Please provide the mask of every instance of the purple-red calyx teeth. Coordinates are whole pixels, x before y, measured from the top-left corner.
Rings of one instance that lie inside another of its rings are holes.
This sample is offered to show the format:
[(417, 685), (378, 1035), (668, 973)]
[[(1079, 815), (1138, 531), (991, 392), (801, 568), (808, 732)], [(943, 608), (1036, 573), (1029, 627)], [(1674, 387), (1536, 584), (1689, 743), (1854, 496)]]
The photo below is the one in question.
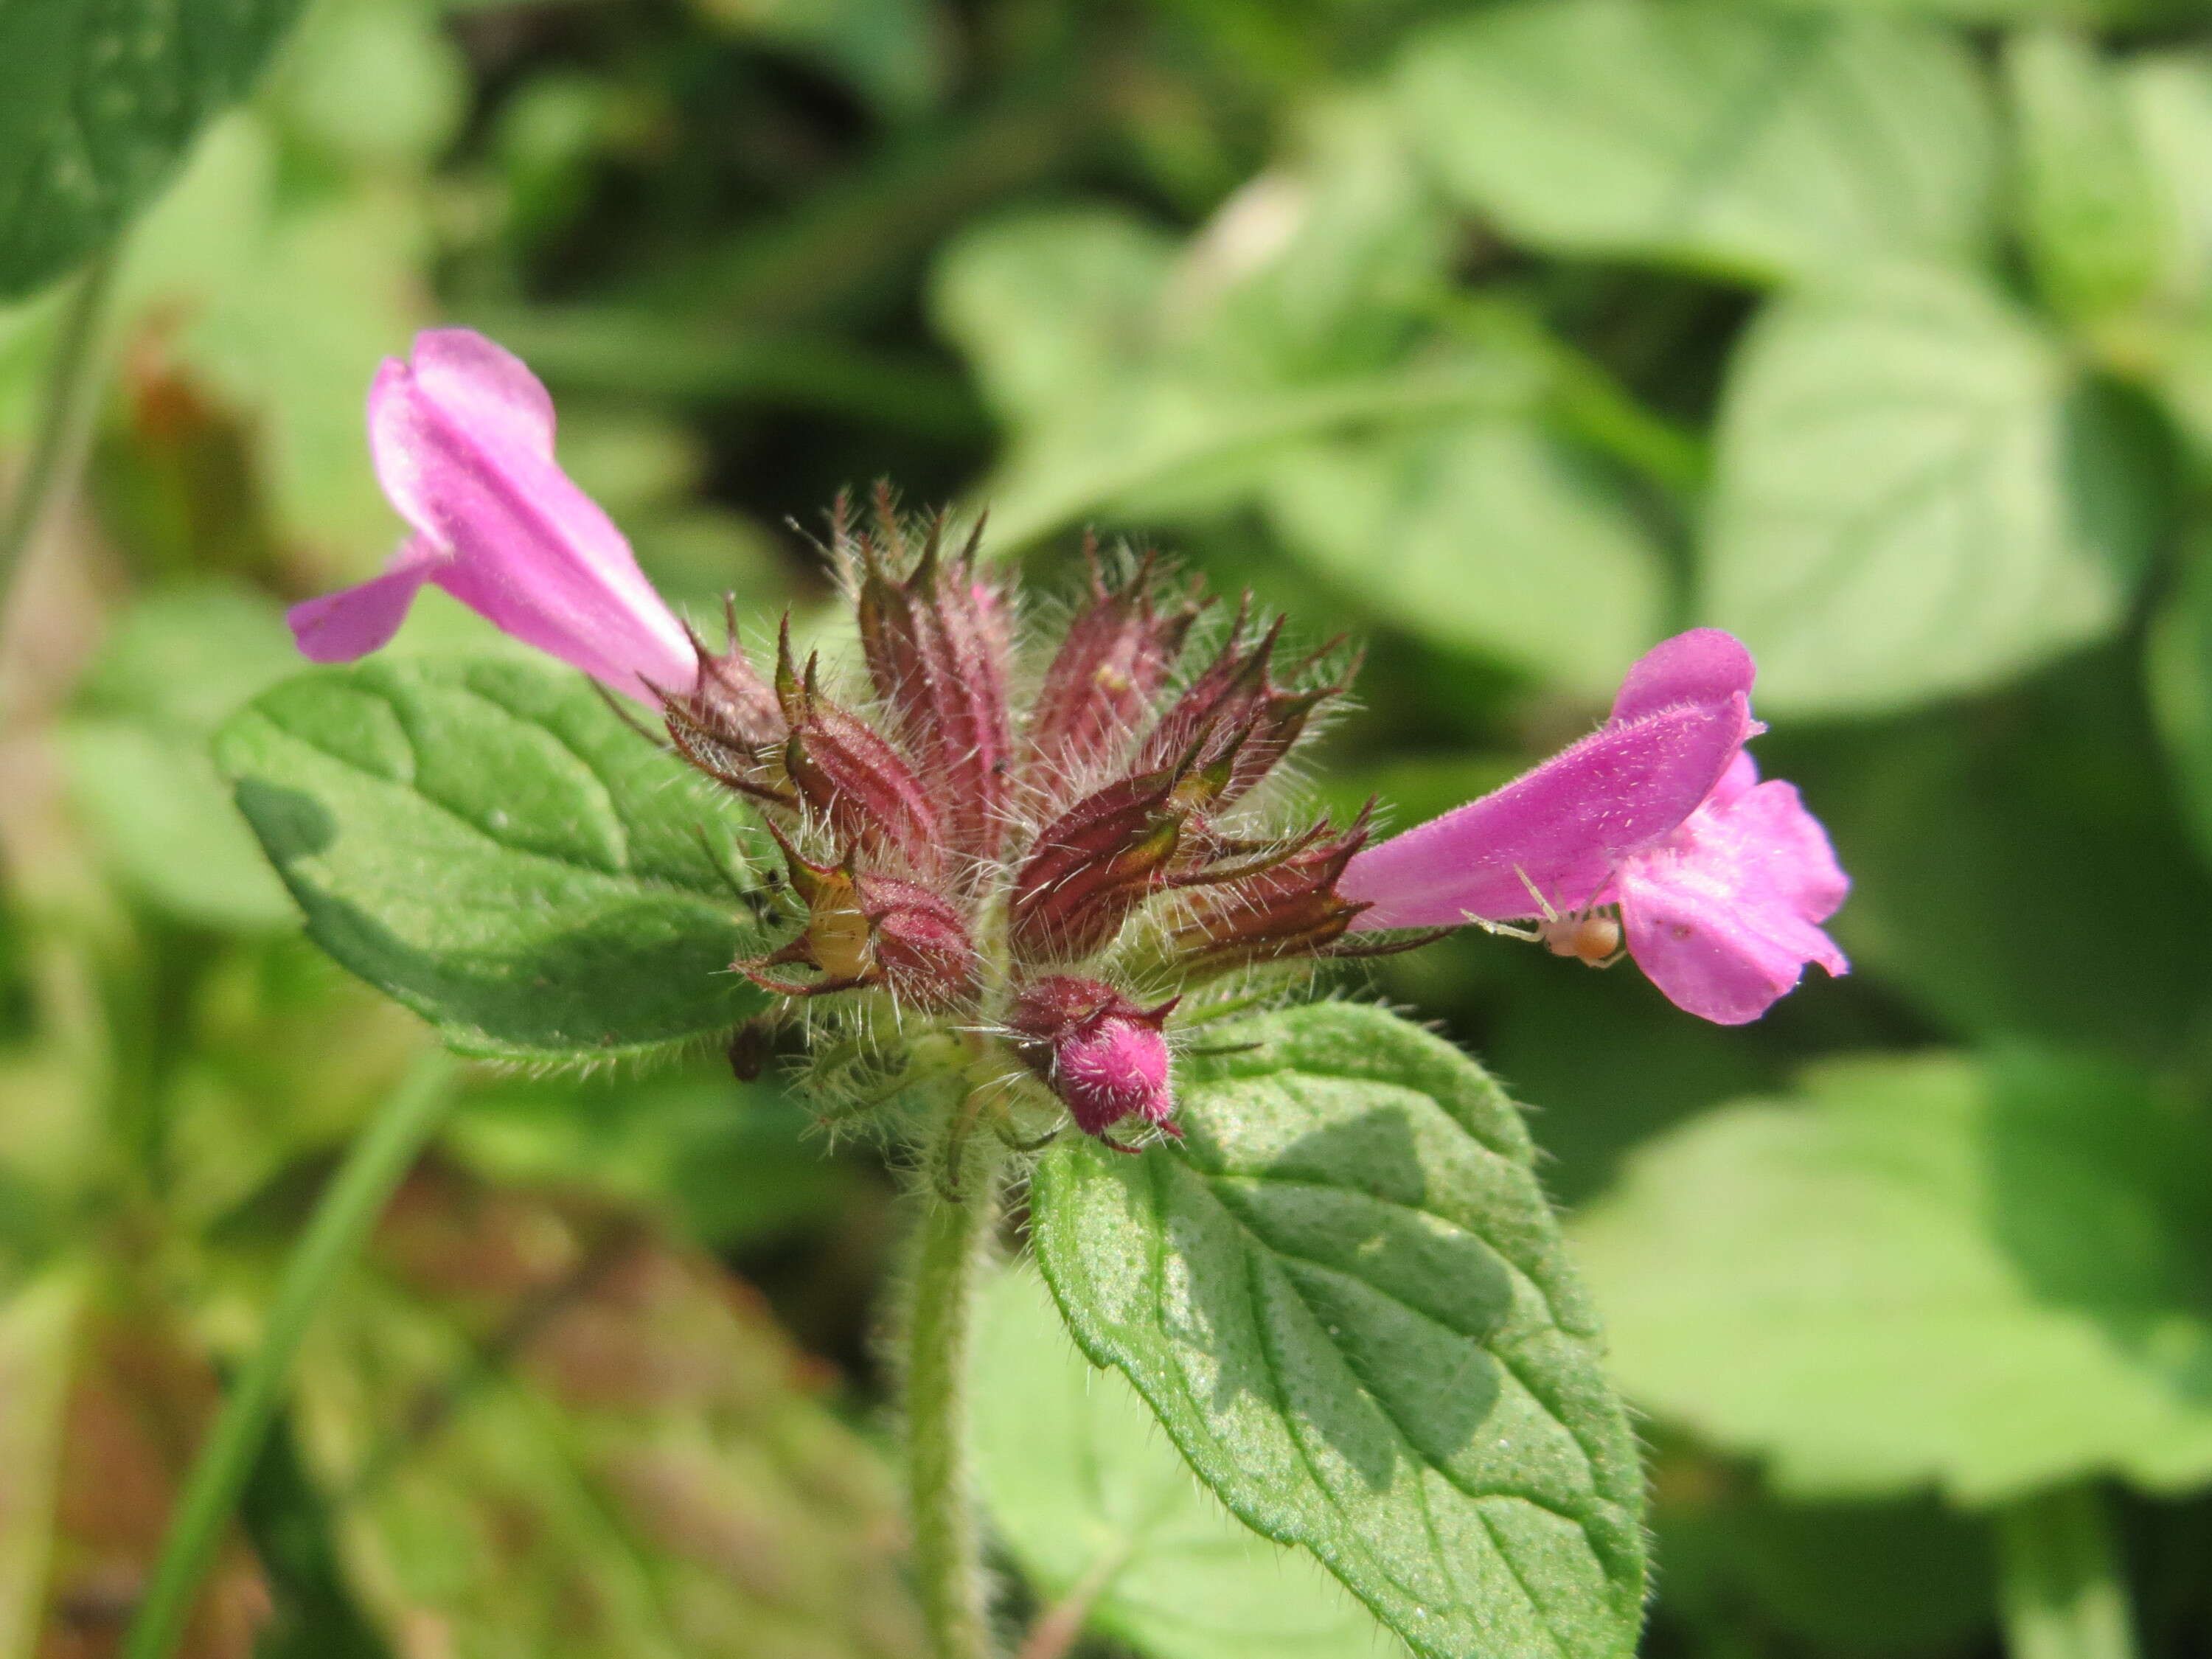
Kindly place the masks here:
[(949, 848), (973, 866), (995, 856), (1006, 829), (1005, 805), (1013, 750), (1007, 691), (1009, 648), (1001, 606), (994, 592), (976, 577), (975, 556), (981, 525), (958, 554), (946, 557), (941, 547), (945, 525), (941, 514), (927, 522), (921, 553), (902, 575), (892, 567), (907, 563), (905, 538), (889, 495), (878, 491), (873, 529), (854, 535), (841, 531), (834, 540), (857, 549), (860, 564), (857, 608), (860, 635), (871, 679), (921, 771), (938, 781)]
[(1164, 1027), (1176, 1000), (1146, 1010), (1111, 984), (1094, 979), (1055, 975), (1036, 980), (1020, 990), (1008, 1020), (1018, 1055), (1066, 1107), (1079, 1128), (1103, 1139), (1116, 1124), (1133, 1117), (1179, 1139), (1181, 1132), (1172, 1122), (1171, 1060)]
[(720, 783), (761, 800), (787, 806), (795, 800), (782, 774), (781, 750), (789, 733), (775, 690), (757, 673), (738, 643), (733, 603), (726, 603), (726, 647), (714, 652), (694, 631), (689, 636), (697, 660), (696, 684), (687, 694), (661, 690), (664, 720), (670, 740), (683, 757)]
[(1014, 876), (1009, 926), (1010, 947), (1024, 961), (1047, 962), (1078, 959), (1110, 943), (1134, 909), (1164, 885), (1180, 844), (1188, 809), (1177, 799), (1183, 776), (1173, 769), (1118, 780), (1086, 796), (1048, 825)]
[(1346, 947), (1339, 943), (1366, 905), (1341, 897), (1334, 890), (1347, 864), (1367, 842), (1372, 801), (1346, 830), (1336, 833), (1325, 822), (1271, 854), (1248, 860), (1244, 872), (1205, 886), (1194, 895), (1189, 911), (1170, 933), (1170, 948), (1178, 968), (1194, 979), (1264, 963), (1298, 958), (1369, 955), (1408, 947), (1394, 939), (1383, 946)]
[(945, 854), (937, 793), (927, 788), (898, 748), (866, 720), (828, 699), (818, 687), (818, 663), (811, 658), (802, 675), (793, 662), (787, 620), (780, 638), (775, 690), (789, 733), (783, 750), (783, 767), (800, 797), (836, 841), (854, 845), (872, 856), (896, 856), (912, 873), (926, 878), (939, 873)]
[(1031, 787), (1047, 803), (1064, 802), (1076, 793), (1084, 779), (1145, 726), (1203, 604), (1177, 593), (1162, 609), (1152, 592), (1153, 562), (1149, 555), (1131, 580), (1109, 587), (1097, 565), (1095, 544), (1085, 544), (1091, 575), (1090, 601), (1074, 617), (1048, 666), (1032, 707), (1029, 726), (1027, 771)]

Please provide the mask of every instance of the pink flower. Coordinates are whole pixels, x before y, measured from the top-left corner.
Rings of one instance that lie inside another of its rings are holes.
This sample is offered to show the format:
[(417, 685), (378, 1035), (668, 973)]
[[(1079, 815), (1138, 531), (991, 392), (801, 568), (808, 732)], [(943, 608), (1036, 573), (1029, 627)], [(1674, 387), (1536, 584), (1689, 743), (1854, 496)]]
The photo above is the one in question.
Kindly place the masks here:
[(303, 653), (319, 662), (353, 661), (389, 641), (423, 582), (434, 582), (506, 632), (591, 674), (614, 690), (658, 706), (650, 687), (688, 694), (697, 679), (697, 655), (684, 628), (647, 581), (621, 532), (559, 467), (553, 455), (555, 415), (546, 391), (520, 360), (478, 333), (457, 328), (419, 333), (410, 361), (386, 360), (367, 399), (370, 444), (381, 486), (414, 531), (381, 576), (294, 607), (288, 618)]
[[(1743, 744), (1763, 728), (1749, 717), (1748, 694), (1756, 672), (1749, 653), (1731, 635), (1707, 628), (1664, 641), (1632, 667), (1605, 726), (1508, 786), (1353, 857), (1337, 888), (1342, 898), (1370, 905), (1351, 925), (1359, 931), (1537, 920), (1537, 932), (1557, 953), (1601, 963), (1621, 940), (1657, 987), (1684, 1010), (1723, 1024), (1752, 1021), (1796, 984), (1808, 961), (1840, 975), (1849, 963), (1818, 925), (1838, 908), (1849, 886), (1823, 830), (1787, 782), (1761, 782)], [(1617, 906), (1619, 923), (1596, 912)]]

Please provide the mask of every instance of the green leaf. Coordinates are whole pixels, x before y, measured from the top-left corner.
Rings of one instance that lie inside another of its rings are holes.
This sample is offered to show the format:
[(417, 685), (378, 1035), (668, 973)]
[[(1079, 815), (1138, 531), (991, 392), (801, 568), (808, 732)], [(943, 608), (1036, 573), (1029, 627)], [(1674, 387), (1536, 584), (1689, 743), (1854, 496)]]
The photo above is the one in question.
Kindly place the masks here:
[(1664, 594), (1658, 550), (1613, 491), (1531, 421), (1476, 418), (1339, 441), (1294, 453), (1276, 467), (1265, 498), (1286, 547), (1335, 581), (1369, 613), (1437, 645), (1483, 654), (1601, 700), (1610, 696), (1621, 670), (1658, 635)]
[(1468, 205), (1496, 218), (1507, 234), (1548, 252), (1666, 259), (1767, 281), (1800, 278), (1884, 257), (1969, 258), (1986, 243), (1996, 145), (1987, 100), (1969, 55), (1948, 34), (1899, 21), (1682, 0), (1516, 0), (1417, 38), (1406, 57), (1401, 86), (1415, 136), (1447, 186)]
[(2191, 555), (2175, 588), (2160, 605), (2152, 622), (2145, 665), (2149, 702), (2170, 769), (2176, 780), (2185, 820), (2203, 859), (2212, 864), (2212, 550), (2200, 544), (2191, 550)]
[(1149, 1409), (1115, 1373), (1097, 1374), (1073, 1345), (1043, 1285), (1032, 1272), (1007, 1270), (987, 1289), (979, 1314), (971, 1415), (981, 1486), (999, 1533), (1048, 1602), (1083, 1589), (1094, 1596), (1086, 1624), (1159, 1659), (1349, 1659), (1396, 1648), (1362, 1607), (1309, 1558), (1265, 1540), (1224, 1512), (1158, 1435)]
[(0, 299), (26, 294), (62, 273), (110, 237), (163, 183), (195, 131), (210, 115), (242, 97), (299, 9), (297, 0), (21, 0), (0, 13)]
[(932, 0), (693, 0), (693, 7), (702, 17), (742, 36), (813, 58), (824, 69), (844, 78), (864, 97), (890, 116), (913, 118), (937, 106), (951, 82), (953, 28)]
[(288, 926), (294, 914), (286, 895), (234, 808), (208, 755), (209, 738), (218, 723), (247, 698), (296, 670), (300, 659), (274, 605), (241, 588), (205, 582), (156, 591), (135, 604), (110, 634), (79, 695), (82, 712), (62, 728), (73, 797), (108, 860), (133, 890), (166, 915), (192, 924), (228, 931), (258, 932)]
[(2199, 0), (1784, 0), (1807, 9), (1950, 20), (1968, 24), (2024, 24), (2042, 23), (2117, 27), (2193, 23), (2203, 17)]
[(278, 112), (287, 130), (356, 167), (427, 170), (450, 144), (466, 117), (471, 91), (467, 58), (444, 26), (443, 8), (418, 0), (318, 0), (273, 76), (264, 103)]
[(387, 660), (301, 676), (265, 694), (222, 729), (216, 755), (248, 821), (307, 916), (310, 935), (343, 965), (432, 1020), (464, 1051), (521, 1057), (591, 1059), (655, 1048), (728, 1029), (763, 1005), (763, 996), (730, 968), (755, 942), (716, 856), (738, 862), (756, 832), (608, 708), (583, 676), (529, 661)]
[[(286, 190), (284, 136), (257, 110), (243, 110), (211, 127), (178, 181), (135, 234), (119, 285), (118, 311), (159, 322), (166, 362), (204, 404), (200, 422), (234, 421), (252, 443), (253, 497), (286, 549), (305, 549), (322, 568), (367, 575), (380, 568), (402, 528), (378, 488), (362, 437), (362, 397), (381, 357), (405, 351), (413, 330), (431, 321), (425, 298), (429, 244), (428, 195), (368, 172), (311, 191)], [(252, 519), (230, 503), (214, 533), (246, 536)]]
[(527, 1183), (590, 1192), (653, 1208), (690, 1243), (721, 1250), (741, 1248), (859, 1212), (867, 1199), (851, 1165), (824, 1154), (814, 1113), (770, 1081), (738, 1085), (719, 1055), (711, 1064), (653, 1078), (509, 1079), (476, 1091), (443, 1140), (459, 1157), (505, 1184)]
[(2008, 43), (2004, 62), (2015, 112), (2021, 219), (2039, 288), (2057, 312), (2087, 325), (2138, 306), (2153, 292), (2165, 264), (2163, 206), (2130, 121), (2123, 82), (2084, 39), (2062, 30), (2045, 29), (2021, 34)]
[(2142, 496), (2124, 474), (2135, 453), (2115, 443), (2104, 405), (2077, 395), (2062, 352), (1996, 295), (1967, 279), (1934, 270), (1889, 268), (1849, 289), (1808, 290), (1778, 301), (1737, 349), (1723, 410), (1716, 494), (1703, 550), (1704, 619), (1741, 635), (1759, 659), (1762, 708), (1787, 714), (1883, 711), (1991, 684), (2106, 633), (2118, 623), (2142, 550), (2130, 514)]
[(1086, 400), (1126, 370), (1131, 356), (1156, 349), (1156, 297), (1171, 264), (1174, 244), (1164, 234), (1124, 210), (1103, 207), (1075, 207), (1005, 216), (970, 228), (948, 247), (933, 274), (929, 299), (934, 325), (967, 356), (994, 411), (1011, 422)]
[(329, 1507), (347, 1580), (359, 1605), (399, 1653), (432, 1628), (452, 1659), (908, 1659), (922, 1650), (918, 1620), (900, 1577), (894, 1485), (881, 1461), (812, 1395), (809, 1368), (750, 1291), (709, 1260), (667, 1249), (623, 1212), (485, 1188), (449, 1175), (416, 1176), (382, 1225), (368, 1273), (327, 1310), (300, 1358), (295, 1421), (303, 1464)]
[(1632, 1397), (1725, 1448), (1763, 1457), (1778, 1486), (1805, 1496), (1863, 1497), (1935, 1485), (1962, 1504), (1988, 1505), (2069, 1480), (2114, 1470), (2154, 1491), (2183, 1491), (2212, 1475), (2212, 1313), (2201, 1274), (2212, 1231), (2201, 1174), (2212, 1151), (2200, 1127), (2129, 1071), (2103, 1063), (2021, 1051), (1985, 1063), (1954, 1056), (1839, 1061), (1808, 1074), (1802, 1097), (1729, 1106), (1662, 1139), (1633, 1160), (1619, 1191), (1583, 1214), (1574, 1237), (1609, 1317), (1618, 1367)]
[(1060, 1145), (1040, 1162), (1031, 1193), (1038, 1257), (1075, 1337), (1092, 1359), (1127, 1374), (1199, 1476), (1248, 1524), (1280, 1542), (1304, 1544), (1417, 1651), (1431, 1656), (1618, 1656), (1633, 1646), (1642, 1607), (1641, 1480), (1632, 1439), (1601, 1368), (1596, 1324), (1565, 1256), (1516, 1109), (1481, 1071), (1450, 1045), (1376, 1007), (1324, 1004), (1224, 1029), (1222, 1042), (1256, 1047), (1189, 1062), (1178, 1095), (1184, 1146), (1121, 1157), (1086, 1140)]
[(219, 931), (254, 932), (285, 927), (295, 914), (286, 895), (228, 798), (201, 743), (138, 722), (82, 719), (68, 724), (63, 736), (73, 800), (94, 824), (104, 855), (136, 893), (166, 915)]
[(62, 1454), (64, 1408), (84, 1286), (82, 1273), (58, 1268), (27, 1283), (7, 1284), (0, 1300), (0, 1465), (9, 1472), (0, 1489), (0, 1659), (31, 1659), (40, 1650), (53, 1534), (56, 1479)]
[(1316, 121), (1301, 163), (1255, 179), (1182, 249), (1127, 212), (1095, 208), (1030, 213), (991, 223), (956, 241), (939, 264), (930, 296), (934, 321), (974, 362), (988, 401), (1010, 427), (1009, 452), (982, 491), (1000, 555), (1090, 520), (1127, 525), (1185, 521), (1255, 500), (1292, 453), (1345, 429), (1417, 428), (1480, 412), (1528, 412), (1543, 390), (1548, 368), (1538, 350), (1510, 339), (1430, 343), (1419, 315), (1445, 269), (1438, 220), (1376, 110), (1352, 102)]
[(1778, 731), (1761, 744), (1788, 744), (1771, 769), (1799, 781), (1831, 832), (1854, 890), (1833, 925), (1858, 974), (1907, 995), (1944, 1030), (1978, 1039), (2023, 1039), (2122, 1054), (2154, 1066), (2185, 1063), (2207, 992), (2204, 937), (2212, 926), (2212, 883), (2192, 855), (2144, 713), (2134, 651), (2119, 642), (2048, 671), (2007, 696), (1871, 727), (1832, 727), (1805, 742)]
[(1747, 1605), (1785, 1632), (1826, 1651), (1891, 1656), (1954, 1650), (1992, 1626), (1996, 1599), (1988, 1527), (1926, 1495), (1905, 1501), (1814, 1504), (1781, 1502), (1763, 1492), (1730, 1490), (1748, 1484), (1702, 1460), (1661, 1451), (1655, 1461), (1654, 1555), (1663, 1571), (1667, 1613), (1713, 1632), (1741, 1630)]

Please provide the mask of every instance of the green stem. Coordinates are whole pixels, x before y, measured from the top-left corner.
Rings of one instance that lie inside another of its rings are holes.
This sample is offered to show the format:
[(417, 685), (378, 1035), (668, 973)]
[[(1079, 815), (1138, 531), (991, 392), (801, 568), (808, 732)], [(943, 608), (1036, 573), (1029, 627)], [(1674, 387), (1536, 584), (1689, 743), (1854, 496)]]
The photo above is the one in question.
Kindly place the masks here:
[(359, 1250), (392, 1192), (441, 1120), (453, 1092), (455, 1067), (442, 1050), (431, 1050), (417, 1061), (353, 1145), (286, 1267), (257, 1352), (237, 1379), (191, 1474), (123, 1651), (124, 1659), (167, 1659), (179, 1640), (280, 1403), (291, 1364), (316, 1314)]
[(2136, 1650), (2125, 1578), (2105, 1497), (2095, 1486), (2084, 1484), (2036, 1495), (2001, 1511), (1996, 1517), (2000, 1564), (2000, 1598), (2011, 1659), (2134, 1659)]
[(4, 593), (15, 570), (46, 526), (56, 502), (71, 489), (82, 466), (103, 375), (102, 325), (118, 258), (119, 239), (93, 260), (68, 303), (42, 397), (37, 436), (25, 473), (0, 525), (0, 593)]
[(1104, 1549), (1067, 1594), (1037, 1619), (1022, 1644), (1016, 1659), (1062, 1659), (1080, 1638), (1096, 1602), (1128, 1560), (1132, 1547), (1126, 1542)]
[(1103, 460), (1054, 473), (1046, 485), (1018, 493), (1002, 491), (990, 504), (990, 542), (996, 556), (1006, 559), (1128, 496), (1243, 452), (1318, 436), (1344, 427), (1417, 423), (1453, 413), (1526, 409), (1533, 393), (1525, 378), (1501, 373), (1492, 364), (1468, 368), (1419, 368), (1379, 374), (1272, 397), (1252, 410), (1220, 422), (1195, 434), (1176, 434), (1154, 444), (1136, 443)]
[(912, 1275), (906, 1390), (908, 1471), (915, 1575), (933, 1659), (988, 1659), (989, 1647), (980, 1538), (969, 1481), (965, 1390), (975, 1285), (996, 1213), (995, 1139), (987, 1134), (970, 1134), (965, 1102), (948, 1126), (944, 1187), (925, 1182), (920, 1200), (925, 1206)]

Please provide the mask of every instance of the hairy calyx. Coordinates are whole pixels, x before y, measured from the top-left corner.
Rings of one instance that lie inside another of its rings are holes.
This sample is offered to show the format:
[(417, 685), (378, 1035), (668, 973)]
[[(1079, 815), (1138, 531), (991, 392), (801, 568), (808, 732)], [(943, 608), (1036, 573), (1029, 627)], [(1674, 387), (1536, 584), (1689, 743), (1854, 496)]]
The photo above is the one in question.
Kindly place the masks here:
[(1334, 647), (1285, 667), (1279, 625), (1261, 626), (1242, 605), (1207, 653), (1189, 650), (1207, 600), (1164, 582), (1150, 559), (1109, 577), (1092, 552), (1088, 593), (1033, 662), (1020, 659), (1012, 582), (979, 571), (975, 538), (951, 545), (943, 518), (908, 523), (880, 494), (866, 524), (835, 513), (829, 550), (856, 609), (866, 687), (831, 687), (817, 659), (797, 659), (785, 626), (772, 665), (758, 666), (732, 635), (718, 647), (695, 639), (696, 678), (662, 696), (665, 729), (678, 753), (754, 804), (776, 836), (789, 902), (775, 948), (737, 966), (793, 1006), (836, 998), (998, 1039), (1020, 1063), (1003, 1081), (1034, 1077), (1086, 1132), (1110, 1139), (1117, 1125), (1171, 1127), (1167, 1013), (1183, 988), (1235, 974), (1396, 947), (1344, 940), (1362, 905), (1339, 896), (1335, 882), (1366, 837), (1366, 823), (1281, 822), (1254, 803), (1346, 681), (1323, 666)]

